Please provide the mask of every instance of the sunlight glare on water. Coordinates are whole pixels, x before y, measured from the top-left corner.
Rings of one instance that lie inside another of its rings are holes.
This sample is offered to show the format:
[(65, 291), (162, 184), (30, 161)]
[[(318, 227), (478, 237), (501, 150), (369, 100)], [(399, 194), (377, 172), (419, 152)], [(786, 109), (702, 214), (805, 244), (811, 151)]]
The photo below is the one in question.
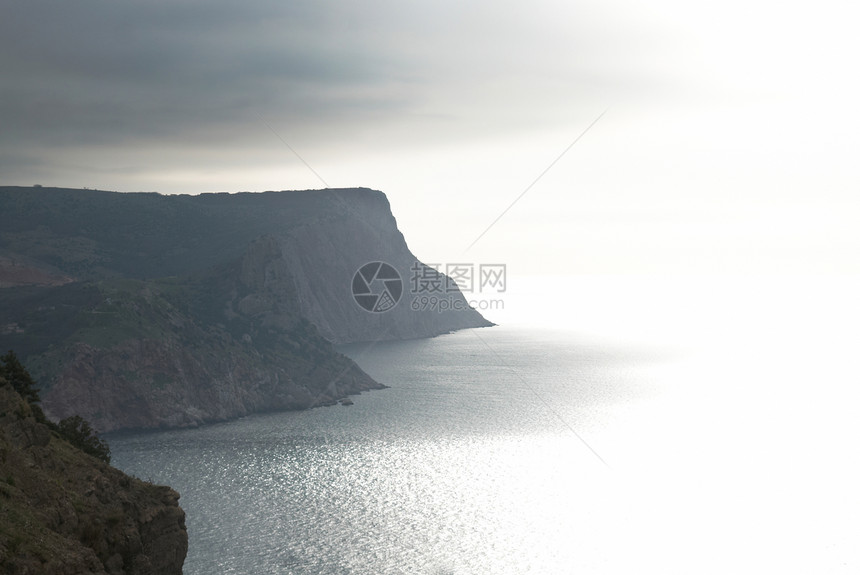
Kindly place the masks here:
[(471, 330), (432, 339), (349, 346), (343, 349), (374, 377), (392, 388), (356, 397), (354, 406), (256, 416), (199, 429), (110, 438), (116, 465), (139, 476), (171, 484), (181, 492), (191, 541), (185, 573), (458, 573), (851, 573), (860, 566), (856, 542), (860, 537), (860, 463), (854, 444), (860, 433), (854, 389), (858, 381), (858, 282), (789, 284), (773, 281), (646, 283), (638, 287), (603, 279), (588, 286), (584, 281), (564, 312), (570, 325), (538, 325), (539, 313), (529, 314), (530, 324)]

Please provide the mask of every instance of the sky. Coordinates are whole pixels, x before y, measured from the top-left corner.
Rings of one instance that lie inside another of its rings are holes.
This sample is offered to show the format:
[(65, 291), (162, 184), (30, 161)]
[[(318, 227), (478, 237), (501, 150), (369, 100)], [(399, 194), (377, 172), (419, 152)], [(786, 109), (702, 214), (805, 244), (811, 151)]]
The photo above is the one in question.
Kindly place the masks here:
[(860, 148), (858, 7), (849, 2), (828, 0), (819, 3), (632, 1), (437, 2), (316, 0), (312, 1), (76, 1), (10, 0), (0, 11), (0, 185), (39, 185), (169, 193), (233, 192), (364, 186), (384, 191), (413, 252), (428, 263), (506, 263), (509, 277), (581, 274), (842, 274), (860, 272), (860, 178), (857, 167)]

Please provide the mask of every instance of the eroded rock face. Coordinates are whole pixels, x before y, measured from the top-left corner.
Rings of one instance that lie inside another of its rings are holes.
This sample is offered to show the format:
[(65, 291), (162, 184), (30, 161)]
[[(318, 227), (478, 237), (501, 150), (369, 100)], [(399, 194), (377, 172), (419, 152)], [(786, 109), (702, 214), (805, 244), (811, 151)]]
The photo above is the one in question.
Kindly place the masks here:
[(45, 412), (50, 418), (58, 420), (79, 413), (99, 430), (105, 432), (127, 429), (148, 429), (194, 427), (201, 424), (228, 420), (258, 412), (305, 409), (331, 403), (344, 396), (383, 387), (346, 360), (330, 365), (322, 365), (299, 381), (294, 380), (287, 365), (281, 366), (239, 351), (218, 354), (188, 349), (175, 342), (130, 340), (110, 349), (99, 349), (77, 343), (44, 399)]
[[(103, 338), (88, 336), (89, 342), (76, 341), (43, 354), (42, 362), (60, 367), (55, 374), (45, 374), (48, 384), (43, 405), (52, 420), (80, 414), (102, 432), (119, 430), (188, 427), (236, 418), (256, 412), (303, 409), (329, 404), (346, 396), (381, 387), (349, 359), (337, 352), (299, 312), (293, 277), (288, 273), (278, 243), (269, 237), (254, 242), (238, 262), (191, 279), (178, 295), (170, 291), (177, 286), (146, 283), (126, 284), (124, 291), (113, 294), (109, 303), (89, 312), (98, 318), (112, 314), (119, 319), (106, 324), (104, 329), (117, 334), (114, 341), (97, 341)], [(132, 323), (125, 331), (119, 318)]]
[(62, 285), (74, 281), (72, 277), (53, 270), (48, 266), (38, 262), (34, 262), (28, 258), (11, 258), (0, 255), (0, 288), (20, 286), (49, 286)]
[[(340, 194), (341, 210), (332, 210), (329, 217), (309, 225), (297, 225), (276, 236), (288, 269), (295, 270), (294, 279), (302, 313), (316, 326), (324, 337), (336, 343), (366, 342), (430, 337), (460, 329), (493, 325), (469, 307), (465, 298), (452, 282), (442, 281), (442, 290), (430, 294), (445, 303), (437, 307), (412, 305), (414, 299), (428, 295), (415, 289), (414, 277), (427, 277), (428, 269), (409, 249), (397, 225), (385, 195), (370, 189)], [(393, 308), (382, 313), (371, 313), (356, 305), (351, 290), (351, 280), (358, 269), (369, 262), (385, 262), (397, 270), (403, 287), (401, 298)]]
[(179, 494), (168, 487), (155, 485), (133, 478), (78, 450), (36, 420), (29, 406), (4, 380), (0, 379), (0, 526), (0, 571), (12, 574), (38, 573), (44, 575), (89, 573), (98, 574), (172, 575), (181, 573), (187, 550), (187, 536), (184, 511), (178, 506)]
[[(0, 232), (0, 257), (49, 271), (59, 280), (49, 285), (18, 274), (0, 293), (0, 350), (14, 349), (40, 383), (46, 414), (56, 419), (79, 413), (101, 431), (185, 427), (271, 410), (300, 409), (331, 403), (351, 394), (381, 387), (331, 344), (428, 337), (464, 328), (492, 325), (470, 308), (458, 290), (444, 292), (447, 310), (413, 308), (410, 286), (414, 268), (423, 266), (409, 250), (383, 193), (367, 189), (168, 196), (59, 189), (0, 188), (0, 208), (10, 221)], [(379, 261), (392, 265), (400, 275), (404, 291), (398, 304), (382, 314), (361, 309), (352, 295), (353, 276), (362, 265)]]

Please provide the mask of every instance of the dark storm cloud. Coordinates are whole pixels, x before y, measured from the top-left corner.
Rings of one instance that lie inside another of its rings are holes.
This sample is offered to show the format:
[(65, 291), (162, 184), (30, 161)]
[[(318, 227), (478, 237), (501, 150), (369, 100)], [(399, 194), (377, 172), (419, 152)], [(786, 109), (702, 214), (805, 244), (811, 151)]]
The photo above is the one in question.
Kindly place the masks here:
[(350, 43), (352, 39), (326, 36), (327, 31), (337, 31), (323, 11), (311, 9), (312, 4), (248, 3), (115, 3), (86, 1), (69, 3), (17, 2), (5, 10), (0, 28), (0, 65), (4, 84), (0, 104), (5, 135), (21, 142), (60, 144), (97, 142), (104, 138), (125, 140), (143, 137), (155, 137), (204, 124), (229, 123), (260, 109), (266, 114), (276, 101), (282, 114), (304, 117), (307, 122), (330, 113), (332, 107), (367, 105), (366, 99), (384, 97), (367, 93), (351, 102), (334, 95), (391, 77), (391, 63)]
[(255, 150), (282, 146), (264, 124), (268, 124), (305, 149), (364, 138), (367, 145), (392, 149), (482, 139), (569, 120), (584, 96), (613, 90), (634, 76), (616, 73), (615, 60), (635, 50), (635, 41), (578, 16), (559, 3), (501, 4), (480, 1), (421, 3), (386, 0), (248, 1), (74, 1), (16, 0), (5, 4), (0, 24), (0, 171), (5, 179), (62, 178), (68, 165), (84, 173), (119, 164), (146, 171), (187, 164), (223, 166), (227, 157), (239, 168)]

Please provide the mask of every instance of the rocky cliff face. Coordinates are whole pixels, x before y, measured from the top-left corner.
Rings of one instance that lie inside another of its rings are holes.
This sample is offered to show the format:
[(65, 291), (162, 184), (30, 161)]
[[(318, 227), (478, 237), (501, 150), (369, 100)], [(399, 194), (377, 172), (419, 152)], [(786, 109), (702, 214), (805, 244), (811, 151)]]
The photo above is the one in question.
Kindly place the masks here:
[(80, 342), (63, 350), (61, 371), (54, 377), (43, 402), (46, 414), (55, 421), (79, 413), (102, 432), (132, 429), (192, 427), (202, 424), (228, 420), (254, 413), (282, 410), (295, 410), (331, 404), (348, 395), (382, 387), (353, 365), (343, 362), (340, 374), (338, 364), (322, 367), (300, 379), (287, 364), (265, 361), (239, 348), (220, 354), (202, 349), (190, 349), (175, 341), (130, 340), (108, 349), (101, 349)]
[[(416, 269), (427, 270), (409, 250), (383, 193), (366, 189), (169, 196), (57, 189), (0, 188), (0, 287), (0, 334), (0, 350), (14, 349), (43, 386), (44, 411), (55, 419), (79, 413), (101, 431), (188, 426), (233, 418), (265, 410), (300, 409), (333, 402), (350, 394), (381, 387), (332, 347), (332, 343), (428, 337), (458, 329), (492, 325), (470, 308), (457, 289), (444, 294), (449, 310), (415, 310), (409, 281)], [(368, 262), (384, 262), (396, 270), (401, 288), (397, 304), (381, 314), (361, 308), (353, 297), (354, 273)]]
[[(276, 236), (289, 269), (294, 270), (294, 279), (302, 313), (317, 326), (323, 336), (336, 343), (344, 343), (429, 337), (464, 328), (493, 325), (468, 306), (459, 289), (435, 295), (439, 298), (445, 298), (447, 309), (431, 309), (413, 305), (413, 301), (421, 295), (411, 287), (413, 275), (433, 273), (411, 253), (402, 234), (398, 229), (386, 197), (380, 192), (362, 190), (338, 192), (334, 197), (340, 202), (325, 218), (306, 225), (295, 226)], [(397, 270), (403, 290), (400, 299), (392, 309), (380, 313), (369, 312), (357, 305), (352, 292), (352, 279), (358, 269), (369, 262), (385, 262)]]
[(87, 573), (96, 574), (163, 575), (180, 574), (188, 546), (184, 512), (178, 505), (179, 495), (168, 487), (153, 485), (128, 476), (104, 463), (76, 449), (34, 418), (31, 408), (4, 380), (0, 379), (0, 572), (12, 574), (36, 573), (46, 575)]
[(255, 412), (298, 409), (330, 404), (343, 397), (381, 387), (350, 360), (335, 352), (330, 342), (321, 337), (314, 326), (299, 314), (292, 277), (288, 272), (277, 242), (264, 238), (250, 245), (245, 255), (234, 263), (181, 282), (124, 281), (102, 283), (96, 305), (79, 310), (77, 322), (83, 327), (35, 358), (33, 373), (47, 384), (42, 407), (53, 420), (79, 413), (101, 431), (197, 426), (202, 423), (228, 420)]

